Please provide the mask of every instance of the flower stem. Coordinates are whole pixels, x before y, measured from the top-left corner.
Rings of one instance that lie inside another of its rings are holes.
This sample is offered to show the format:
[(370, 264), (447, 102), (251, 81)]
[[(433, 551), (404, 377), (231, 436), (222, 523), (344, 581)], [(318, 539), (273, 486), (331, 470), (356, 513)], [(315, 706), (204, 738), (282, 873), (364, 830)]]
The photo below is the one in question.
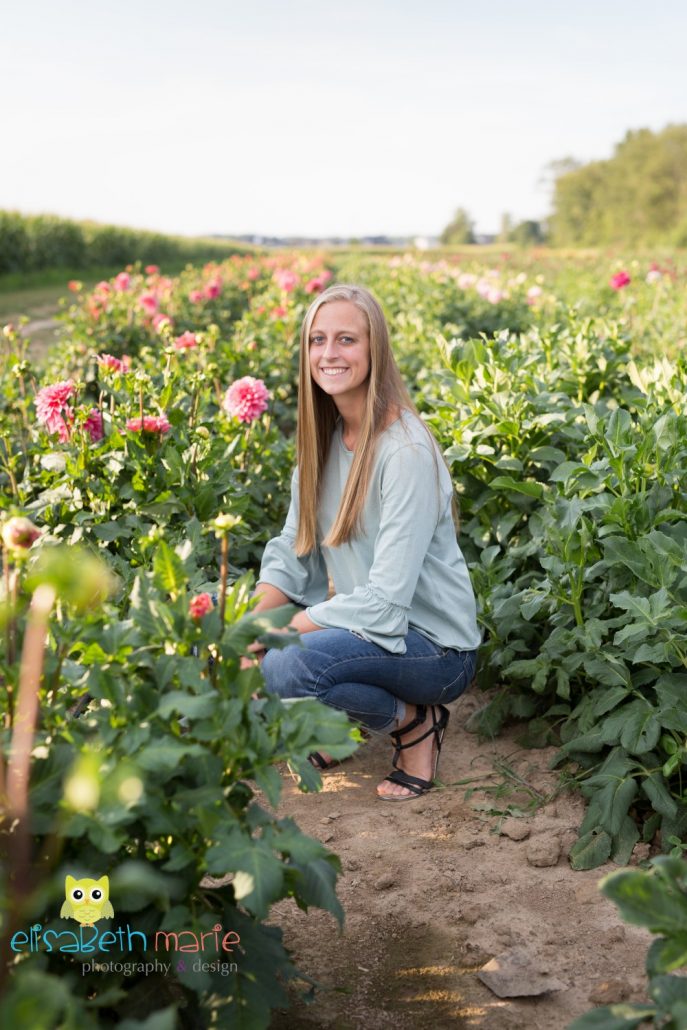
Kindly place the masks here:
[(220, 619), (220, 636), (224, 634), (224, 629), (226, 602), (226, 596), (228, 572), (228, 560), (229, 546), (228, 535), (226, 534), (221, 537), (221, 556), (220, 579), (219, 613)]

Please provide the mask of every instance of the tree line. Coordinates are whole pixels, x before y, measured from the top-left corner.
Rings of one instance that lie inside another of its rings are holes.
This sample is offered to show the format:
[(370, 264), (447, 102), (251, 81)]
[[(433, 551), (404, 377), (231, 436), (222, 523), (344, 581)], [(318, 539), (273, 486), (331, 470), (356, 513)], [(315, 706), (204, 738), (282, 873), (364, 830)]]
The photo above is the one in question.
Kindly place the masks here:
[[(548, 242), (556, 246), (594, 246), (610, 244), (687, 246), (687, 125), (677, 124), (656, 132), (646, 128), (628, 131), (609, 159), (582, 163), (570, 158), (554, 162), (548, 168), (554, 179), (551, 215), (542, 221), (530, 220), (513, 224), (508, 215), (504, 215), (498, 241), (525, 244)], [(459, 208), (441, 236), (442, 243), (453, 244), (474, 242), (474, 224), (464, 208)]]
[(0, 274), (29, 272), (60, 268), (76, 271), (120, 267), (132, 262), (178, 264), (214, 259), (219, 260), (250, 248), (217, 239), (179, 237), (90, 222), (79, 222), (50, 215), (27, 216), (13, 211), (0, 210)]

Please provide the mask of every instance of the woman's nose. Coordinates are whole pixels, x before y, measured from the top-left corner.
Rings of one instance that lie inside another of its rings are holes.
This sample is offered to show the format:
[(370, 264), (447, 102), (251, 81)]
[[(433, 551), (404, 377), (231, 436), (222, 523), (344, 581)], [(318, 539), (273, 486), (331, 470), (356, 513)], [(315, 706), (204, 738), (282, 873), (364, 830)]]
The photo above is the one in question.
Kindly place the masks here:
[(337, 343), (335, 338), (332, 338), (325, 341), (325, 343), (323, 355), (325, 358), (336, 357), (338, 353)]

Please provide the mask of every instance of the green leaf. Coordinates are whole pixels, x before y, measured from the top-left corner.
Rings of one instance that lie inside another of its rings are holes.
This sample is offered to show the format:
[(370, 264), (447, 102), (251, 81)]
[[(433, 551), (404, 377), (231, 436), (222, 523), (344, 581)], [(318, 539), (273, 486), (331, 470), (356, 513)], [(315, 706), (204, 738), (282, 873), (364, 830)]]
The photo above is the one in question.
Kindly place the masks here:
[(655, 709), (644, 701), (637, 700), (622, 709), (625, 717), (625, 723), (620, 738), (621, 745), (628, 751), (633, 754), (641, 755), (653, 749), (659, 740), (661, 729), (661, 724)]
[(272, 806), (276, 808), (280, 801), (282, 786), (282, 778), (277, 768), (273, 766), (264, 766), (266, 767), (256, 768), (253, 775), (258, 788), (263, 791), (269, 802)]
[(168, 719), (172, 712), (176, 712), (183, 716), (191, 718), (199, 718), (211, 715), (216, 710), (219, 698), (215, 692), (201, 695), (194, 695), (179, 691), (173, 691), (164, 695), (157, 709), (157, 714), (164, 719)]
[(186, 577), (182, 561), (163, 539), (158, 545), (153, 561), (154, 580), (160, 588), (167, 591), (174, 599), (186, 585)]
[(608, 783), (596, 793), (595, 797), (600, 807), (602, 826), (612, 835), (619, 833), (630, 806), (639, 789), (639, 785), (633, 775), (622, 778), (609, 777)]
[[(660, 1008), (671, 1012), (676, 1003), (687, 1003), (687, 978), (668, 975), (659, 975), (651, 979), (649, 986), (649, 995), (657, 1004)], [(684, 1022), (680, 1025), (684, 1028)]]
[(299, 882), (299, 891), (302, 901), (307, 905), (313, 905), (328, 911), (335, 916), (340, 926), (344, 925), (344, 912), (335, 892), (335, 886), (337, 874), (333, 863), (325, 859), (317, 859), (300, 868), (301, 878)]
[(165, 740), (147, 745), (136, 755), (136, 761), (142, 768), (152, 772), (160, 772), (169, 771), (177, 767), (184, 757), (204, 755), (205, 751), (201, 745), (195, 744), (184, 744), (169, 737)]
[(669, 818), (675, 818), (678, 808), (677, 803), (668, 790), (663, 777), (659, 771), (653, 771), (640, 780), (642, 790), (650, 800), (655, 811)]
[(670, 936), (687, 933), (687, 900), (669, 875), (662, 875), (659, 866), (647, 871), (636, 869), (625, 869), (609, 874), (600, 883), (600, 891), (617, 905), (624, 920), (633, 924), (645, 927), (655, 933)]
[(656, 1012), (655, 1007), (645, 1007), (624, 1003), (620, 1003), (595, 1009), (574, 1020), (566, 1030), (630, 1030), (651, 1019)]
[(620, 865), (625, 865), (629, 862), (635, 845), (640, 838), (639, 828), (633, 819), (629, 815), (624, 818), (619, 832), (613, 838), (613, 843), (611, 855), (612, 860)]
[(544, 492), (544, 488), (542, 484), (531, 480), (516, 480), (508, 476), (498, 476), (490, 481), (489, 485), (491, 489), (498, 490), (507, 490), (538, 498), (542, 496)]
[(222, 837), (206, 852), (207, 871), (214, 874), (236, 873), (232, 884), (235, 898), (259, 919), (266, 919), (271, 904), (280, 896), (283, 882), (283, 870), (281, 862), (260, 838), (246, 837), (237, 827)]
[(617, 454), (631, 445), (633, 436), (632, 429), (632, 419), (628, 411), (619, 407), (611, 413), (606, 427), (605, 438), (610, 447), (612, 453)]
[(660, 973), (667, 973), (687, 966), (687, 931), (673, 934), (669, 938), (659, 938), (653, 942), (647, 954), (646, 963), (647, 976), (652, 977)]
[(600, 828), (596, 828), (578, 839), (571, 849), (569, 855), (569, 859), (572, 869), (577, 871), (588, 870), (598, 867), (609, 859), (612, 847), (612, 839), (609, 833)]

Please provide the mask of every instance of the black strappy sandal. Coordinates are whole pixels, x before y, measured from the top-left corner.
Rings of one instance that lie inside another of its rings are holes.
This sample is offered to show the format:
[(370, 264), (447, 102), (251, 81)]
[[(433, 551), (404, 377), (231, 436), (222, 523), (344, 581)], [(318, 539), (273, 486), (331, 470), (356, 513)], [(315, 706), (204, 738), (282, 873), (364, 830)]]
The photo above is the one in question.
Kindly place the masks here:
[[(399, 801), (410, 800), (427, 792), (434, 786), (443, 738), (448, 724), (450, 713), (444, 705), (431, 705), (432, 724), (426, 732), (414, 740), (405, 744), (401, 742), (401, 737), (424, 723), (427, 713), (427, 705), (417, 705), (416, 717), (404, 727), (390, 733), (395, 745), (395, 750), (392, 762), (394, 770), (384, 779), (409, 789), (411, 794), (376, 794), (379, 799), (387, 801)], [(398, 762), (401, 751), (414, 746), (431, 735), (435, 735), (436, 751), (432, 779), (428, 780), (413, 776), (398, 768)]]
[[(355, 756), (350, 755), (342, 759), (331, 759), (327, 760), (320, 751), (314, 751), (308, 757), (308, 762), (320, 771), (325, 771), (331, 768), (339, 765)], [(370, 732), (363, 727), (358, 727), (361, 735), (364, 741), (368, 740), (370, 736)]]

